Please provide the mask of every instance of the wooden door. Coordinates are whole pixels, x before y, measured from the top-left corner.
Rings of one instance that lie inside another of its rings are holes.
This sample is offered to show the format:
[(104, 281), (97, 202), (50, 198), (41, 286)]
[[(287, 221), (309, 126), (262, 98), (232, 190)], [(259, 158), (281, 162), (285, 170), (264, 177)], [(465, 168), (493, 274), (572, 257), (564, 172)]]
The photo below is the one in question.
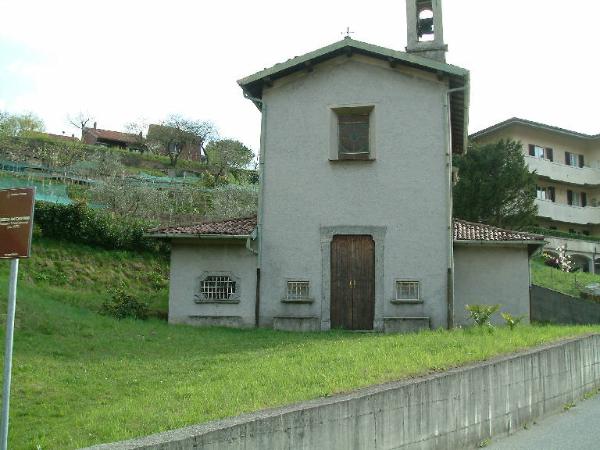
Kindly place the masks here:
[(355, 235), (335, 235), (332, 241), (331, 248), (331, 297), (330, 311), (332, 328), (341, 328), (355, 330), (373, 330), (375, 298), (374, 280), (375, 276), (374, 267), (374, 242), (371, 236)]

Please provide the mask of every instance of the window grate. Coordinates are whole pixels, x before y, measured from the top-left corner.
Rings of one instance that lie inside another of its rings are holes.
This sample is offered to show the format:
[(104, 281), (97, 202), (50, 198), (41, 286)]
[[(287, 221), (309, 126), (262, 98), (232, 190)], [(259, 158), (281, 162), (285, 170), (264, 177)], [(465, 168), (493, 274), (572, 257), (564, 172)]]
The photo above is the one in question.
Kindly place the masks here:
[(287, 300), (294, 300), (305, 299), (309, 298), (309, 281), (287, 281)]
[(419, 300), (419, 281), (396, 281), (396, 300)]
[(228, 276), (207, 276), (201, 283), (201, 293), (203, 298), (207, 300), (228, 300), (235, 294), (236, 288), (236, 282)]

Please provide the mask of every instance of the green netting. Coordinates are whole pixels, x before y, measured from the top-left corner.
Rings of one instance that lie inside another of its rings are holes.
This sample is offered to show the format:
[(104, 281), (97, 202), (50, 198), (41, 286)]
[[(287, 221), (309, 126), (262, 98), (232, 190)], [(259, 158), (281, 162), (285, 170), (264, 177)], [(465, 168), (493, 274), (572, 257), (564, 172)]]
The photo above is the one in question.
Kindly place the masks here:
[(71, 204), (72, 202), (69, 198), (67, 193), (65, 184), (51, 180), (38, 180), (28, 176), (16, 177), (0, 173), (0, 189), (36, 186), (36, 200), (45, 201), (62, 204)]

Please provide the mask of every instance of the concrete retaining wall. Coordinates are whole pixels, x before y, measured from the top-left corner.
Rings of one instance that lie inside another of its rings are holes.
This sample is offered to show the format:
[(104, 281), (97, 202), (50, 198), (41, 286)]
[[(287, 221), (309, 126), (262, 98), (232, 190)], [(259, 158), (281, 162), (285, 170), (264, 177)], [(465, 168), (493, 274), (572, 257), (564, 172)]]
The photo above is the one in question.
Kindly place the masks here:
[(185, 428), (125, 442), (95, 446), (93, 450), (138, 449), (172, 450), (197, 449), (221, 450), (282, 449), (441, 449), (474, 448), (485, 438), (510, 433), (541, 416), (562, 410), (565, 404), (578, 400), (585, 393), (600, 386), (600, 335), (592, 335), (457, 369), (416, 379), (376, 386), (346, 394), (240, 416), (230, 419)]
[(549, 289), (534, 285), (531, 288), (531, 321), (556, 323), (563, 324), (596, 324), (600, 323), (600, 304), (585, 299), (569, 296)]

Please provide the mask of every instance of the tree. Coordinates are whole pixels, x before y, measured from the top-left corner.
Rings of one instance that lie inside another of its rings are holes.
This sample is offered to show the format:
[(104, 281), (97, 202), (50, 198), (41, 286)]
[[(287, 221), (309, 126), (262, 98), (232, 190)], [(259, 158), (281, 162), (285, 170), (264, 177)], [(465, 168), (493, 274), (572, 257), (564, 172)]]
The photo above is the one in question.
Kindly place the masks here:
[(87, 112), (80, 112), (73, 116), (68, 116), (68, 120), (70, 124), (79, 129), (83, 132), (83, 129), (86, 128), (88, 123), (93, 120), (93, 116)]
[(252, 162), (254, 155), (251, 150), (242, 143), (236, 140), (228, 139), (211, 141), (206, 148), (206, 153), (211, 165), (212, 173), (217, 181), (228, 174), (231, 169), (241, 169), (245, 168)]
[(28, 132), (42, 132), (46, 129), (43, 120), (33, 113), (13, 114), (5, 112), (0, 112), (0, 135), (5, 136), (16, 137)]
[(481, 222), (501, 227), (519, 229), (534, 223), (537, 213), (537, 207), (534, 202), (536, 189), (535, 174), (529, 171), (523, 156), (521, 143), (510, 140), (502, 140), (496, 143), (481, 145), (470, 144), (466, 155), (455, 157), (454, 164), (459, 170), (459, 180), (453, 189), (454, 199), (454, 216), (462, 219)]
[(170, 115), (167, 119), (161, 122), (160, 126), (150, 126), (148, 133), (147, 140), (149, 148), (157, 152), (163, 152), (168, 155), (172, 166), (175, 167), (182, 152), (185, 148), (197, 148), (199, 152), (204, 152), (206, 144), (217, 136), (217, 131), (215, 127), (211, 122), (188, 119), (178, 115)]

